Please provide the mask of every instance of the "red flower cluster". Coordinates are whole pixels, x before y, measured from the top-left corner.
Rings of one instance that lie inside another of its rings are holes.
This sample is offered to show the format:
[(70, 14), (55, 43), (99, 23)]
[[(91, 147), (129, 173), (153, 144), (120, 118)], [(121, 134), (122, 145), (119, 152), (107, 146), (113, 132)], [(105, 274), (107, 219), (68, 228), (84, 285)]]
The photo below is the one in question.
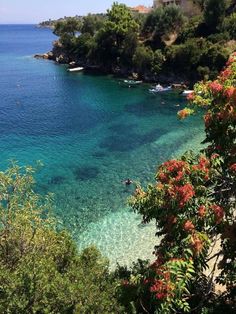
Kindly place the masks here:
[(192, 168), (193, 171), (200, 171), (204, 173), (204, 179), (207, 180), (209, 179), (209, 174), (210, 162), (206, 157), (202, 156), (199, 159), (199, 163), (197, 165), (193, 165)]
[(186, 109), (181, 110), (178, 112), (178, 116), (181, 120), (184, 119), (190, 115), (190, 111), (189, 110), (185, 108)]
[(189, 220), (188, 220), (184, 223), (183, 228), (186, 232), (188, 232), (192, 233), (194, 231), (195, 227), (193, 223)]
[(195, 194), (195, 192), (193, 186), (189, 183), (186, 184), (182, 186), (174, 186), (170, 187), (168, 191), (171, 198), (176, 200), (178, 203), (180, 208), (183, 208), (187, 203)]
[(217, 94), (223, 90), (223, 88), (222, 84), (221, 84), (217, 81), (212, 81), (214, 82), (210, 82), (209, 85), (208, 85), (212, 93)]
[(203, 205), (201, 205), (198, 209), (198, 214), (202, 219), (206, 214), (206, 207)]
[(233, 54), (228, 60), (226, 64), (226, 66), (230, 66), (231, 64), (235, 62), (235, 59)]
[(162, 279), (164, 280), (157, 279), (159, 280), (154, 280), (154, 284), (150, 287), (150, 292), (154, 292), (157, 299), (161, 300), (166, 298), (170, 295), (172, 290), (173, 290), (170, 283), (168, 282), (171, 274), (167, 273), (162, 275), (168, 280)]
[(199, 238), (197, 234), (193, 234), (191, 238), (191, 244), (194, 254), (197, 255), (202, 251), (204, 245), (203, 241)]
[(190, 101), (194, 100), (195, 94), (194, 92), (191, 93), (187, 95), (187, 100)]
[(213, 160), (219, 157), (220, 155), (216, 153), (215, 153), (211, 155), (211, 160)]
[(212, 115), (209, 113), (207, 113), (204, 117), (205, 125), (207, 128), (211, 125), (212, 121)]
[(229, 169), (234, 172), (236, 172), (236, 163), (235, 163), (231, 165)]
[(221, 72), (220, 75), (220, 79), (223, 81), (227, 80), (231, 75), (232, 74), (232, 70), (229, 68), (227, 68)]
[(163, 183), (167, 183), (171, 181), (176, 181), (176, 182), (180, 181), (183, 177), (185, 173), (189, 174), (188, 165), (186, 162), (177, 160), (171, 160), (166, 162), (159, 168), (159, 170), (158, 179)]
[(235, 87), (231, 86), (231, 87), (226, 88), (224, 92), (224, 96), (225, 95), (227, 99), (231, 99), (235, 94), (236, 90)]
[(224, 212), (223, 208), (222, 208), (219, 206), (215, 204), (211, 206), (211, 208), (213, 211), (215, 218), (215, 220), (216, 224), (220, 224), (222, 221), (224, 216)]

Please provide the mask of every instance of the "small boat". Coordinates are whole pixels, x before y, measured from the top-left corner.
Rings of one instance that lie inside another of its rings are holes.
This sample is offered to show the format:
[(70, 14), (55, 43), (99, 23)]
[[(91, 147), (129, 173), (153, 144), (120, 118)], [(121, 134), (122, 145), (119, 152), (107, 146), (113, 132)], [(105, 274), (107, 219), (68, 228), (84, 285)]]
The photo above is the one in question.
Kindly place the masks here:
[(195, 91), (193, 90), (184, 90), (181, 94), (184, 96), (188, 96), (188, 95), (193, 93)]
[(158, 84), (153, 88), (149, 89), (149, 92), (154, 93), (156, 93), (169, 91), (173, 88), (171, 86), (165, 87), (161, 86), (163, 85)]
[(142, 83), (142, 81), (132, 80), (124, 80), (123, 82), (128, 85), (138, 85)]
[(79, 72), (84, 70), (84, 68), (82, 67), (78, 67), (74, 68), (69, 68), (68, 71), (71, 72)]

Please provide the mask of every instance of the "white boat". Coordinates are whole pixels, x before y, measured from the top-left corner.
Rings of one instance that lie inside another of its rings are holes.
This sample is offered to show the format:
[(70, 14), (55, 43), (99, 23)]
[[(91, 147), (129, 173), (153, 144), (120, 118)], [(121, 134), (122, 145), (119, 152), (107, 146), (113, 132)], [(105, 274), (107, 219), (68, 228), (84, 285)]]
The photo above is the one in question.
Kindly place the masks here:
[(132, 85), (138, 85), (142, 83), (142, 81), (132, 80), (125, 80), (123, 81), (125, 84)]
[(154, 93), (156, 93), (169, 91), (173, 88), (171, 86), (165, 87), (161, 86), (163, 85), (158, 84), (153, 88), (149, 89), (149, 92)]
[(71, 68), (67, 70), (70, 72), (79, 72), (84, 70), (84, 68), (82, 67), (77, 67), (75, 68)]
[(184, 90), (182, 93), (183, 96), (188, 96), (188, 95), (193, 93), (195, 91), (193, 90)]

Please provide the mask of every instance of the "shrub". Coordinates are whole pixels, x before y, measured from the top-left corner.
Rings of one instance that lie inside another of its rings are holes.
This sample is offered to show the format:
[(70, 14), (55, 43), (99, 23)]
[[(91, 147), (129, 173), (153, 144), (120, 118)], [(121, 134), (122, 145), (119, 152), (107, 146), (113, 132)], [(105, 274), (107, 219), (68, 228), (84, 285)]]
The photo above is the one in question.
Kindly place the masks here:
[(15, 165), (5, 172), (0, 172), (0, 222), (0, 313), (61, 313), (120, 313), (120, 308), (115, 299), (115, 282), (109, 275), (107, 262), (95, 248), (88, 248), (79, 254), (75, 244), (66, 231), (56, 231), (57, 226), (55, 220), (51, 218), (48, 212), (50, 208), (50, 197), (44, 199), (33, 192), (32, 188), (34, 181), (32, 176), (33, 170), (28, 167), (23, 169)]

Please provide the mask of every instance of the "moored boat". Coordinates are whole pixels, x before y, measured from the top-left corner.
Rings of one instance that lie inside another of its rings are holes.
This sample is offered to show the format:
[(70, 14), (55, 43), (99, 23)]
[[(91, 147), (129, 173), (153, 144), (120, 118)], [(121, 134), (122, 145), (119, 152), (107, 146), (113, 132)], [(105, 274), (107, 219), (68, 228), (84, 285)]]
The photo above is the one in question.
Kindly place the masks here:
[(184, 90), (181, 94), (184, 96), (188, 96), (188, 95), (193, 93), (195, 91), (193, 90)]
[(142, 83), (142, 81), (134, 80), (124, 80), (123, 82), (128, 85), (138, 85)]
[(84, 68), (82, 67), (78, 67), (74, 68), (69, 68), (68, 71), (71, 72), (79, 72), (84, 70)]
[(154, 93), (156, 93), (169, 91), (173, 88), (171, 86), (165, 87), (161, 86), (163, 85), (158, 84), (153, 88), (149, 89), (149, 92)]

